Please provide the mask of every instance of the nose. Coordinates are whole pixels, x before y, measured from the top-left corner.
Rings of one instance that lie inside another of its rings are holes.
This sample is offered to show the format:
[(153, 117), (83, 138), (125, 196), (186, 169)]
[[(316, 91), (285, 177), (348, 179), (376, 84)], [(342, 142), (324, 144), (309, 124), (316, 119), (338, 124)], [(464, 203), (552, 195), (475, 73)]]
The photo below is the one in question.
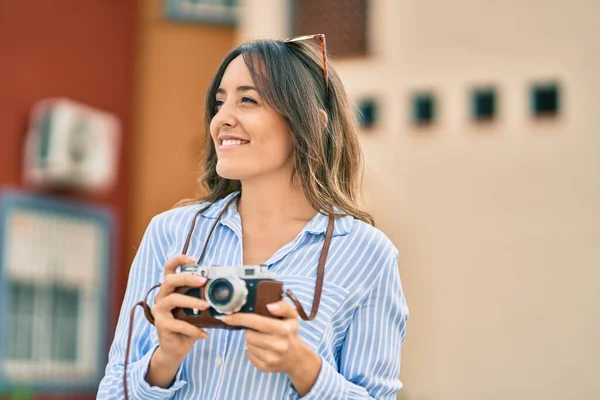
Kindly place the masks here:
[(233, 104), (233, 101), (225, 101), (220, 107), (218, 111), (213, 118), (211, 124), (217, 132), (223, 127), (232, 127), (237, 124), (237, 120), (235, 114), (235, 104)]

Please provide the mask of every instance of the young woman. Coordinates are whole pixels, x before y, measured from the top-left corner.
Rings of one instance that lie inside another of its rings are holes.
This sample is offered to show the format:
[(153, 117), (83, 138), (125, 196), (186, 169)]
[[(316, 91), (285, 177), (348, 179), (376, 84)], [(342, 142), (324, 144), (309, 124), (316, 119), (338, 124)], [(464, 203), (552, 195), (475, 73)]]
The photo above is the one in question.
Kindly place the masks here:
[[(316, 51), (309, 38), (288, 41), (262, 40), (240, 45), (223, 60), (208, 90), (206, 101), (207, 131), (209, 135), (204, 181), (208, 191), (207, 197), (186, 203), (153, 218), (146, 231), (131, 269), (122, 309), (104, 377), (99, 386), (98, 399), (125, 398), (124, 371), (125, 366), (129, 399), (393, 399), (402, 386), (399, 380), (401, 352), (408, 312), (398, 271), (398, 251), (382, 232), (372, 226), (372, 218), (356, 204), (362, 160), (353, 113), (338, 75), (327, 66), (324, 36), (315, 34), (314, 39), (321, 40), (322, 52)], [(202, 329), (173, 316), (176, 308), (194, 309), (201, 312), (210, 308), (205, 300), (176, 292), (178, 287), (202, 287), (206, 278), (176, 272), (181, 265), (197, 262), (201, 266), (238, 266), (263, 264), (294, 293), (302, 308), (311, 309), (322, 252), (325, 258), (320, 307), (314, 320), (299, 320), (297, 307), (285, 299), (267, 305), (274, 318), (252, 313), (234, 313), (223, 318), (223, 323), (243, 329)], [(159, 281), (163, 284), (151, 296), (153, 327), (139, 311), (131, 323), (132, 334), (128, 335), (130, 309)], [(128, 337), (131, 341), (129, 364), (125, 365)]]

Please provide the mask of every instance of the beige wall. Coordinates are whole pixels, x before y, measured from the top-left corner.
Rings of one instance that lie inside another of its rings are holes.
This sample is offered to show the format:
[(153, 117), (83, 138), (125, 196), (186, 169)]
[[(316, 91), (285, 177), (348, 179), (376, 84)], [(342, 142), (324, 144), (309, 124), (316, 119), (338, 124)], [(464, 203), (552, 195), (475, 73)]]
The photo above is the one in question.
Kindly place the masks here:
[[(406, 1), (372, 0), (371, 38), (373, 54), (369, 59), (339, 60), (336, 65), (352, 98), (373, 94), (380, 101), (382, 120), (380, 126), (362, 136), (367, 165), (364, 192), (367, 207), (374, 213), (379, 225), (401, 250), (401, 273), (411, 312), (403, 358), (402, 380), (406, 383), (401, 398), (416, 400), (552, 400), (600, 398), (600, 183), (600, 114), (598, 98), (600, 58), (598, 49), (600, 2), (582, 0), (570, 2), (536, 0), (492, 2), (469, 0)], [(529, 115), (528, 84), (538, 79), (559, 79), (563, 89), (563, 115), (555, 121), (534, 121)], [(283, 5), (267, 13), (262, 0), (246, 0), (245, 14), (253, 19), (241, 24), (241, 37), (262, 36), (287, 37), (286, 24), (268, 22), (289, 17)], [(493, 82), (499, 88), (500, 118), (492, 124), (479, 126), (469, 121), (469, 87)], [(431, 129), (417, 130), (410, 126), (410, 91), (425, 87), (432, 87), (440, 98), (439, 122)]]
[(204, 127), (204, 106), (206, 89), (220, 61), (234, 45), (235, 29), (231, 27), (204, 24), (176, 23), (165, 20), (162, 15), (162, 0), (139, 0), (138, 58), (136, 76), (135, 122), (132, 173), (132, 189), (130, 215), (131, 232), (128, 238), (128, 246), (131, 261), (147, 224), (152, 216), (169, 208), (180, 199), (190, 197), (198, 192), (198, 185), (200, 152), (203, 147)]

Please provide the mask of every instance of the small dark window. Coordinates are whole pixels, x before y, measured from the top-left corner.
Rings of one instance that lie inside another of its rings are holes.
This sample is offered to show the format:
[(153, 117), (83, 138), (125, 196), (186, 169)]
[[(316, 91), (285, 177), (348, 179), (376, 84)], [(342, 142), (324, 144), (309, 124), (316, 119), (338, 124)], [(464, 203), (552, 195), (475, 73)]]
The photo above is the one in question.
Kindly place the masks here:
[(544, 85), (535, 85), (532, 89), (532, 109), (533, 115), (537, 117), (550, 116), (554, 116), (559, 113), (560, 103), (560, 92), (557, 84), (548, 84)]
[(485, 89), (475, 89), (472, 94), (472, 110), (473, 118), (477, 120), (492, 120), (496, 115), (496, 93), (494, 89), (489, 88)]
[(413, 120), (415, 124), (421, 125), (425, 125), (430, 124), (434, 121), (435, 117), (435, 99), (432, 93), (420, 93), (413, 96)]
[(370, 128), (375, 125), (378, 116), (377, 103), (372, 99), (364, 99), (358, 102), (358, 109), (359, 113), (358, 118), (359, 123), (362, 128)]

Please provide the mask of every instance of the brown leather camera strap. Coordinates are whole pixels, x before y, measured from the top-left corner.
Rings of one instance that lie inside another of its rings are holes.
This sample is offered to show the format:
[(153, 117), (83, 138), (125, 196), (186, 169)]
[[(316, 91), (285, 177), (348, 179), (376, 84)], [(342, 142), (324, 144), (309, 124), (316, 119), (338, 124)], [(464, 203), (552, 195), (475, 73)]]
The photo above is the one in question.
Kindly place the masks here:
[[(318, 264), (313, 302), (310, 314), (308, 316), (300, 302), (290, 289), (286, 290), (285, 295), (292, 300), (301, 319), (307, 321), (311, 321), (317, 316), (319, 308), (324, 278), (325, 265), (329, 250), (335, 223), (334, 215), (330, 213), (324, 243), (321, 252)], [(129, 399), (127, 383), (127, 369), (132, 338), (135, 313), (136, 306), (142, 306), (146, 318), (153, 326), (155, 321), (150, 308), (147, 303), (150, 293), (161, 286), (161, 284), (156, 284), (147, 293), (144, 300), (140, 301), (133, 306), (130, 313), (129, 326), (128, 332), (123, 375), (124, 393), (125, 399)], [(213, 225), (205, 242), (197, 262), (198, 265), (203, 258), (213, 233), (218, 223), (225, 212), (233, 202), (237, 199), (238, 195), (232, 197), (217, 217), (216, 221)], [(212, 206), (212, 202), (198, 211), (195, 215), (193, 219), (182, 250), (182, 254), (187, 254), (189, 246), (195, 227), (198, 216)]]
[(313, 320), (317, 315), (320, 303), (324, 278), (325, 266), (333, 233), (334, 225), (335, 222), (333, 214), (330, 214), (325, 239), (321, 252), (317, 269), (317, 272), (313, 302), (310, 315), (307, 316), (301, 304), (291, 290), (286, 290), (286, 294), (294, 303), (299, 315), (303, 320), (308, 321)]

